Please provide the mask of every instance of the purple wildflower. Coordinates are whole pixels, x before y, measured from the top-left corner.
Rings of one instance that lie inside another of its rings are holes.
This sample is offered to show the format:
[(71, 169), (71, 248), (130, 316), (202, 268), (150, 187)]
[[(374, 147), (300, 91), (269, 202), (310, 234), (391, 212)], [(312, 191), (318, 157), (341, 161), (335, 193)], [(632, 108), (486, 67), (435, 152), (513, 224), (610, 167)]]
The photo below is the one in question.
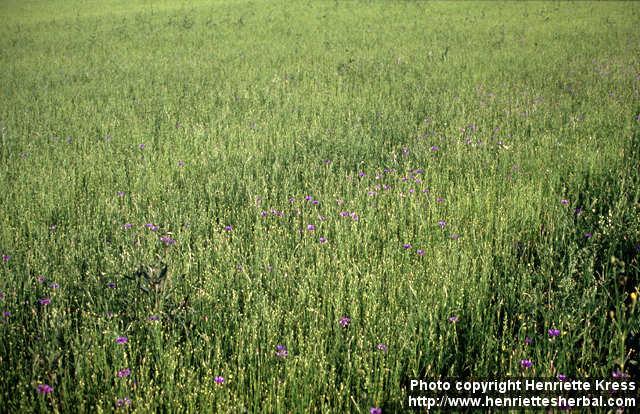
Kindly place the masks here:
[(451, 315), (448, 319), (449, 322), (454, 324), (458, 322), (459, 321), (459, 317), (454, 315), (452, 317)]
[(282, 358), (286, 358), (288, 355), (288, 351), (285, 345), (277, 345), (276, 348), (276, 356)]
[(128, 337), (120, 336), (116, 338), (115, 342), (118, 344), (125, 344), (129, 342)]
[(441, 197), (437, 197), (436, 200), (436, 202), (441, 203), (442, 203), (446, 200), (445, 199)]
[(411, 247), (413, 246), (409, 243), (406, 243), (401, 246), (405, 249), (405, 250), (413, 248)]
[(347, 328), (351, 322), (351, 318), (347, 316), (343, 316), (339, 319), (339, 323), (343, 328)]
[(130, 223), (125, 223), (122, 227), (124, 228), (122, 229), (128, 230), (132, 228), (132, 224)]
[(376, 349), (385, 353), (388, 352), (388, 346), (386, 344), (382, 343), (378, 343), (376, 346)]
[(9, 311), (3, 311), (3, 316), (4, 318), (8, 318), (13, 314)]
[(324, 164), (328, 165), (332, 163), (333, 162), (329, 159), (325, 159), (324, 162)]
[(528, 359), (522, 359), (520, 362), (521, 367), (525, 369), (531, 368), (533, 365), (532, 361)]
[(369, 413), (372, 414), (382, 414), (382, 409), (378, 407), (371, 407)]
[(228, 225), (224, 227), (224, 230), (228, 232), (234, 231), (233, 230), (233, 226), (229, 225)]
[(629, 374), (626, 373), (617, 369), (616, 370), (612, 372), (612, 377), (616, 379), (627, 378), (629, 377)]
[(113, 282), (108, 282), (106, 285), (107, 287), (111, 289), (115, 289), (116, 288), (116, 284)]
[(145, 148), (145, 144), (143, 143), (142, 143), (138, 145), (139, 149), (142, 150)]
[(439, 151), (439, 147), (437, 145), (433, 145), (430, 149), (432, 152), (436, 152)]
[(127, 397), (123, 397), (125, 398), (119, 399), (116, 402), (116, 407), (119, 408), (131, 405), (132, 401)]
[(49, 298), (42, 298), (38, 300), (39, 304), (43, 306), (49, 305), (51, 303), (51, 299)]
[(569, 204), (569, 200), (567, 199), (561, 199), (560, 203), (563, 205), (565, 205), (565, 206)]
[(359, 221), (359, 216), (354, 212), (353, 211), (350, 215), (353, 221)]
[(567, 377), (566, 375), (559, 373), (561, 374), (558, 374), (556, 378), (559, 380), (557, 381), (566, 381)]
[(312, 196), (308, 195), (306, 195), (305, 198), (306, 201), (311, 201), (313, 200)]
[(117, 196), (122, 198), (123, 197), (125, 196), (125, 192), (121, 191), (118, 191), (117, 194)]
[(41, 284), (43, 284), (46, 280), (46, 278), (42, 275), (40, 275), (36, 277), (36, 281)]
[(420, 256), (424, 256), (425, 252), (423, 249), (419, 249), (415, 252)]
[(583, 212), (583, 208), (581, 207), (576, 207), (574, 211), (576, 215), (581, 215)]
[(40, 394), (44, 395), (53, 392), (54, 388), (47, 384), (39, 384), (37, 387), (37, 392)]
[(155, 225), (152, 223), (148, 223), (144, 226), (152, 231), (157, 231), (159, 227)]
[(162, 236), (161, 238), (160, 236), (160, 241), (166, 245), (164, 246), (168, 246), (173, 245), (176, 243), (176, 240), (168, 236)]
[(132, 371), (128, 368), (123, 368), (125, 369), (122, 369), (117, 372), (117, 376), (120, 378), (122, 378), (130, 376), (131, 372)]
[(59, 284), (54, 282), (55, 283), (52, 283), (48, 286), (52, 289), (57, 289), (59, 288)]
[(438, 226), (439, 225), (441, 229), (444, 229), (447, 223), (445, 220), (439, 220), (438, 222)]
[(11, 258), (11, 256), (9, 255), (4, 254), (3, 253), (2, 258), (3, 263), (8, 263)]
[(366, 175), (367, 174), (363, 171), (360, 171), (358, 174), (359, 177), (365, 177)]
[(319, 205), (320, 201), (319, 203), (319, 200), (312, 200), (312, 204), (315, 205)]
[(263, 211), (262, 210), (260, 214), (261, 216), (262, 217), (266, 217), (268, 216), (268, 212), (264, 210)]
[(314, 226), (316, 225), (310, 224), (308, 225), (306, 226), (308, 227), (306, 227), (308, 231), (315, 231), (316, 227)]
[(553, 328), (552, 328), (548, 330), (548, 333), (549, 337), (558, 337), (560, 334), (561, 333), (560, 330)]
[(347, 211), (342, 211), (338, 214), (342, 217), (347, 217), (351, 214)]
[(593, 237), (591, 236), (593, 236), (591, 232), (588, 232), (584, 234), (584, 237), (588, 239)]
[(533, 343), (533, 339), (527, 336), (526, 338), (525, 336), (524, 343), (527, 345), (531, 345)]
[(156, 315), (152, 315), (147, 318), (148, 321), (159, 321), (160, 317)]
[(224, 377), (220, 376), (216, 376), (214, 379), (214, 382), (217, 384), (223, 384), (225, 381)]
[(290, 197), (288, 201), (291, 203), (295, 203), (295, 201), (296, 201), (294, 197)]
[(327, 243), (327, 239), (324, 237), (320, 237), (319, 240), (320, 243), (323, 244)]

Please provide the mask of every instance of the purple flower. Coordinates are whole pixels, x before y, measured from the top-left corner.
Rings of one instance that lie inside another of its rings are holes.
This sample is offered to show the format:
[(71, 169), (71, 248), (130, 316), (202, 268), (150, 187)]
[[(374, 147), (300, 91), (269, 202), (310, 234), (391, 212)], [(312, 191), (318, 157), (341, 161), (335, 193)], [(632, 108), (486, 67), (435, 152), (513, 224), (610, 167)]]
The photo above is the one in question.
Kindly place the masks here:
[(51, 299), (49, 298), (42, 298), (38, 300), (39, 304), (43, 306), (49, 305), (51, 303)]
[(522, 359), (520, 362), (521, 367), (525, 369), (531, 368), (533, 365), (532, 361), (528, 359)]
[(566, 381), (567, 377), (566, 375), (562, 374), (558, 374), (556, 378), (559, 380), (557, 381)]
[(3, 316), (4, 318), (8, 318), (13, 314), (9, 311), (3, 311)]
[(401, 246), (405, 249), (405, 250), (413, 248), (411, 247), (413, 246), (409, 243), (406, 243)]
[(378, 407), (371, 407), (369, 413), (372, 414), (382, 414), (382, 409)]
[(593, 236), (591, 232), (588, 232), (584, 234), (584, 237), (588, 239), (593, 237), (591, 236)]
[(158, 230), (158, 226), (157, 226), (152, 223), (148, 223), (144, 226), (152, 231), (156, 231)]
[(183, 167), (185, 166), (185, 162), (181, 160), (179, 162), (178, 160), (178, 165), (179, 167)]
[(125, 398), (119, 399), (116, 402), (116, 407), (119, 408), (131, 405), (132, 401), (127, 397), (123, 397)]
[(304, 197), (306, 201), (309, 201), (313, 200), (312, 196), (308, 195), (307, 195)]
[(286, 358), (288, 355), (288, 351), (285, 345), (277, 345), (276, 348), (276, 356), (282, 358)]
[(4, 300), (5, 298), (5, 293), (2, 291), (0, 291), (0, 300)]
[(11, 256), (9, 255), (4, 254), (3, 253), (2, 258), (3, 263), (8, 263), (11, 258)]
[(38, 393), (43, 395), (51, 393), (54, 391), (54, 388), (47, 384), (39, 384), (37, 387), (37, 391)]
[(117, 372), (117, 376), (120, 378), (122, 378), (130, 376), (131, 372), (132, 371), (128, 368), (123, 368), (125, 369), (122, 369)]
[(128, 337), (120, 336), (116, 338), (115, 342), (118, 344), (125, 344), (129, 342)]
[(294, 197), (290, 197), (288, 201), (291, 203), (295, 203), (295, 201), (296, 201)]
[(350, 213), (347, 211), (342, 211), (338, 214), (342, 217), (349, 217)]
[(138, 145), (139, 149), (142, 150), (145, 148), (145, 144), (143, 143), (142, 143)]
[(628, 378), (629, 376), (630, 375), (618, 369), (612, 372), (612, 377), (616, 379), (624, 378)]
[(233, 226), (229, 225), (228, 225), (224, 227), (224, 230), (228, 232), (234, 231), (233, 230)]
[(59, 288), (59, 284), (54, 282), (55, 283), (52, 283), (48, 286), (52, 289), (57, 289)]
[(446, 200), (445, 199), (441, 197), (437, 197), (436, 200), (436, 202), (441, 203), (442, 203)]
[(458, 322), (459, 321), (459, 317), (454, 315), (455, 316), (450, 316), (448, 319), (448, 320), (450, 323), (454, 323), (454, 324)]
[(261, 216), (262, 217), (266, 217), (268, 216), (268, 212), (264, 210), (263, 211), (262, 210), (260, 214)]
[(385, 353), (388, 352), (388, 346), (386, 344), (382, 343), (378, 343), (376, 346), (376, 349)]
[(569, 204), (569, 200), (565, 199), (561, 199), (560, 203), (563, 205), (565, 205), (565, 206)]
[(150, 321), (159, 321), (160, 317), (156, 315), (152, 315), (147, 318), (149, 322)]
[(415, 252), (420, 256), (424, 256), (425, 252), (423, 249), (419, 249)]
[(576, 207), (574, 211), (576, 215), (578, 215), (582, 214), (583, 210), (583, 208), (581, 207)]
[(353, 211), (350, 215), (353, 221), (359, 221), (359, 216), (354, 212)]
[(162, 236), (161, 238), (160, 236), (160, 241), (166, 246), (174, 245), (176, 242), (177, 241), (168, 236)]
[(439, 225), (441, 229), (444, 229), (447, 223), (443, 220), (439, 220), (438, 222), (438, 226)]
[(560, 330), (553, 328), (552, 328), (548, 330), (548, 333), (549, 337), (558, 337), (560, 334)]
[(41, 284), (43, 284), (46, 280), (46, 278), (42, 275), (40, 275), (36, 277), (36, 281)]
[(312, 200), (312, 204), (314, 205), (318, 205), (319, 204), (319, 200)]
[(132, 228), (132, 224), (130, 223), (125, 223), (122, 227), (126, 230), (128, 230)]
[(525, 337), (524, 342), (527, 345), (531, 345), (533, 343), (533, 339), (529, 337)]
[(121, 191), (118, 191), (117, 194), (118, 197), (123, 197), (125, 196), (125, 192)]
[(358, 173), (359, 178), (360, 177), (364, 177), (366, 176), (365, 172), (361, 171)]
[(224, 377), (220, 376), (216, 376), (214, 379), (214, 382), (217, 384), (223, 384), (225, 381)]
[(116, 288), (116, 284), (113, 282), (108, 282), (106, 285), (107, 287), (111, 289), (115, 289)]
[(325, 159), (324, 162), (324, 164), (328, 165), (332, 163), (333, 162), (329, 159)]
[(310, 224), (308, 225), (306, 226), (308, 227), (306, 227), (308, 231), (315, 231), (316, 227), (314, 226), (316, 225)]
[(327, 243), (327, 239), (324, 237), (320, 237), (319, 240), (320, 243), (323, 244)]
[(439, 151), (439, 147), (437, 145), (433, 145), (430, 149), (432, 152), (436, 152)]
[(339, 319), (339, 323), (343, 328), (347, 328), (351, 322), (351, 318), (347, 316), (343, 316)]

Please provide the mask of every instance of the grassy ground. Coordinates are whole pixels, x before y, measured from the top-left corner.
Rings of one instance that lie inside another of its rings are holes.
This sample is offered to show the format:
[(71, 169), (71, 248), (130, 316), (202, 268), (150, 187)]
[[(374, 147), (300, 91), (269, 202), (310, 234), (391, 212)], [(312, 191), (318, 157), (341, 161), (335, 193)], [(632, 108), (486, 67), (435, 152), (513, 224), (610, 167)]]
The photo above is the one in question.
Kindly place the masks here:
[(390, 413), (407, 406), (405, 383), (410, 377), (609, 377), (617, 370), (639, 379), (638, 256), (640, 249), (640, 43), (638, 3), (295, 2), (3, 1), (0, 5), (0, 249), (0, 412), (50, 411), (367, 412), (374, 406)]

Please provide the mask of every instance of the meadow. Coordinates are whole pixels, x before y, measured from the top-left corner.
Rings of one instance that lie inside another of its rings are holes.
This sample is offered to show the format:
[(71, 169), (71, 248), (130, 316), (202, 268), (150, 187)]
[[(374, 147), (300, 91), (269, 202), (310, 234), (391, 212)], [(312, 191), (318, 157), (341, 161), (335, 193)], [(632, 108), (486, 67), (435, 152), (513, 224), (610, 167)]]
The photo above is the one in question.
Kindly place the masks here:
[(161, 412), (385, 413), (406, 411), (408, 378), (597, 378), (640, 377), (639, 270), (640, 220), (640, 4), (635, 2), (545, 2), (185, 1), (3, 0), (0, 4), (0, 390), (0, 412)]

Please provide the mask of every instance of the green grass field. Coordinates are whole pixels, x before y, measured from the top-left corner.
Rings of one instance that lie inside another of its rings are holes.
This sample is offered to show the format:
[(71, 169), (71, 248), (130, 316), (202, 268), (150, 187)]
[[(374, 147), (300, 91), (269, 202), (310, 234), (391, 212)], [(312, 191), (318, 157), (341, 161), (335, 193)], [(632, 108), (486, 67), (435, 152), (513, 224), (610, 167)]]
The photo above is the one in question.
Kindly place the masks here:
[(640, 311), (636, 301), (640, 284), (640, 4), (632, 2), (572, 3), (157, 1), (0, 1), (0, 13), (0, 339), (0, 412), (179, 412), (368, 413), (375, 407), (386, 413), (406, 411), (409, 378), (629, 377), (640, 380)]

